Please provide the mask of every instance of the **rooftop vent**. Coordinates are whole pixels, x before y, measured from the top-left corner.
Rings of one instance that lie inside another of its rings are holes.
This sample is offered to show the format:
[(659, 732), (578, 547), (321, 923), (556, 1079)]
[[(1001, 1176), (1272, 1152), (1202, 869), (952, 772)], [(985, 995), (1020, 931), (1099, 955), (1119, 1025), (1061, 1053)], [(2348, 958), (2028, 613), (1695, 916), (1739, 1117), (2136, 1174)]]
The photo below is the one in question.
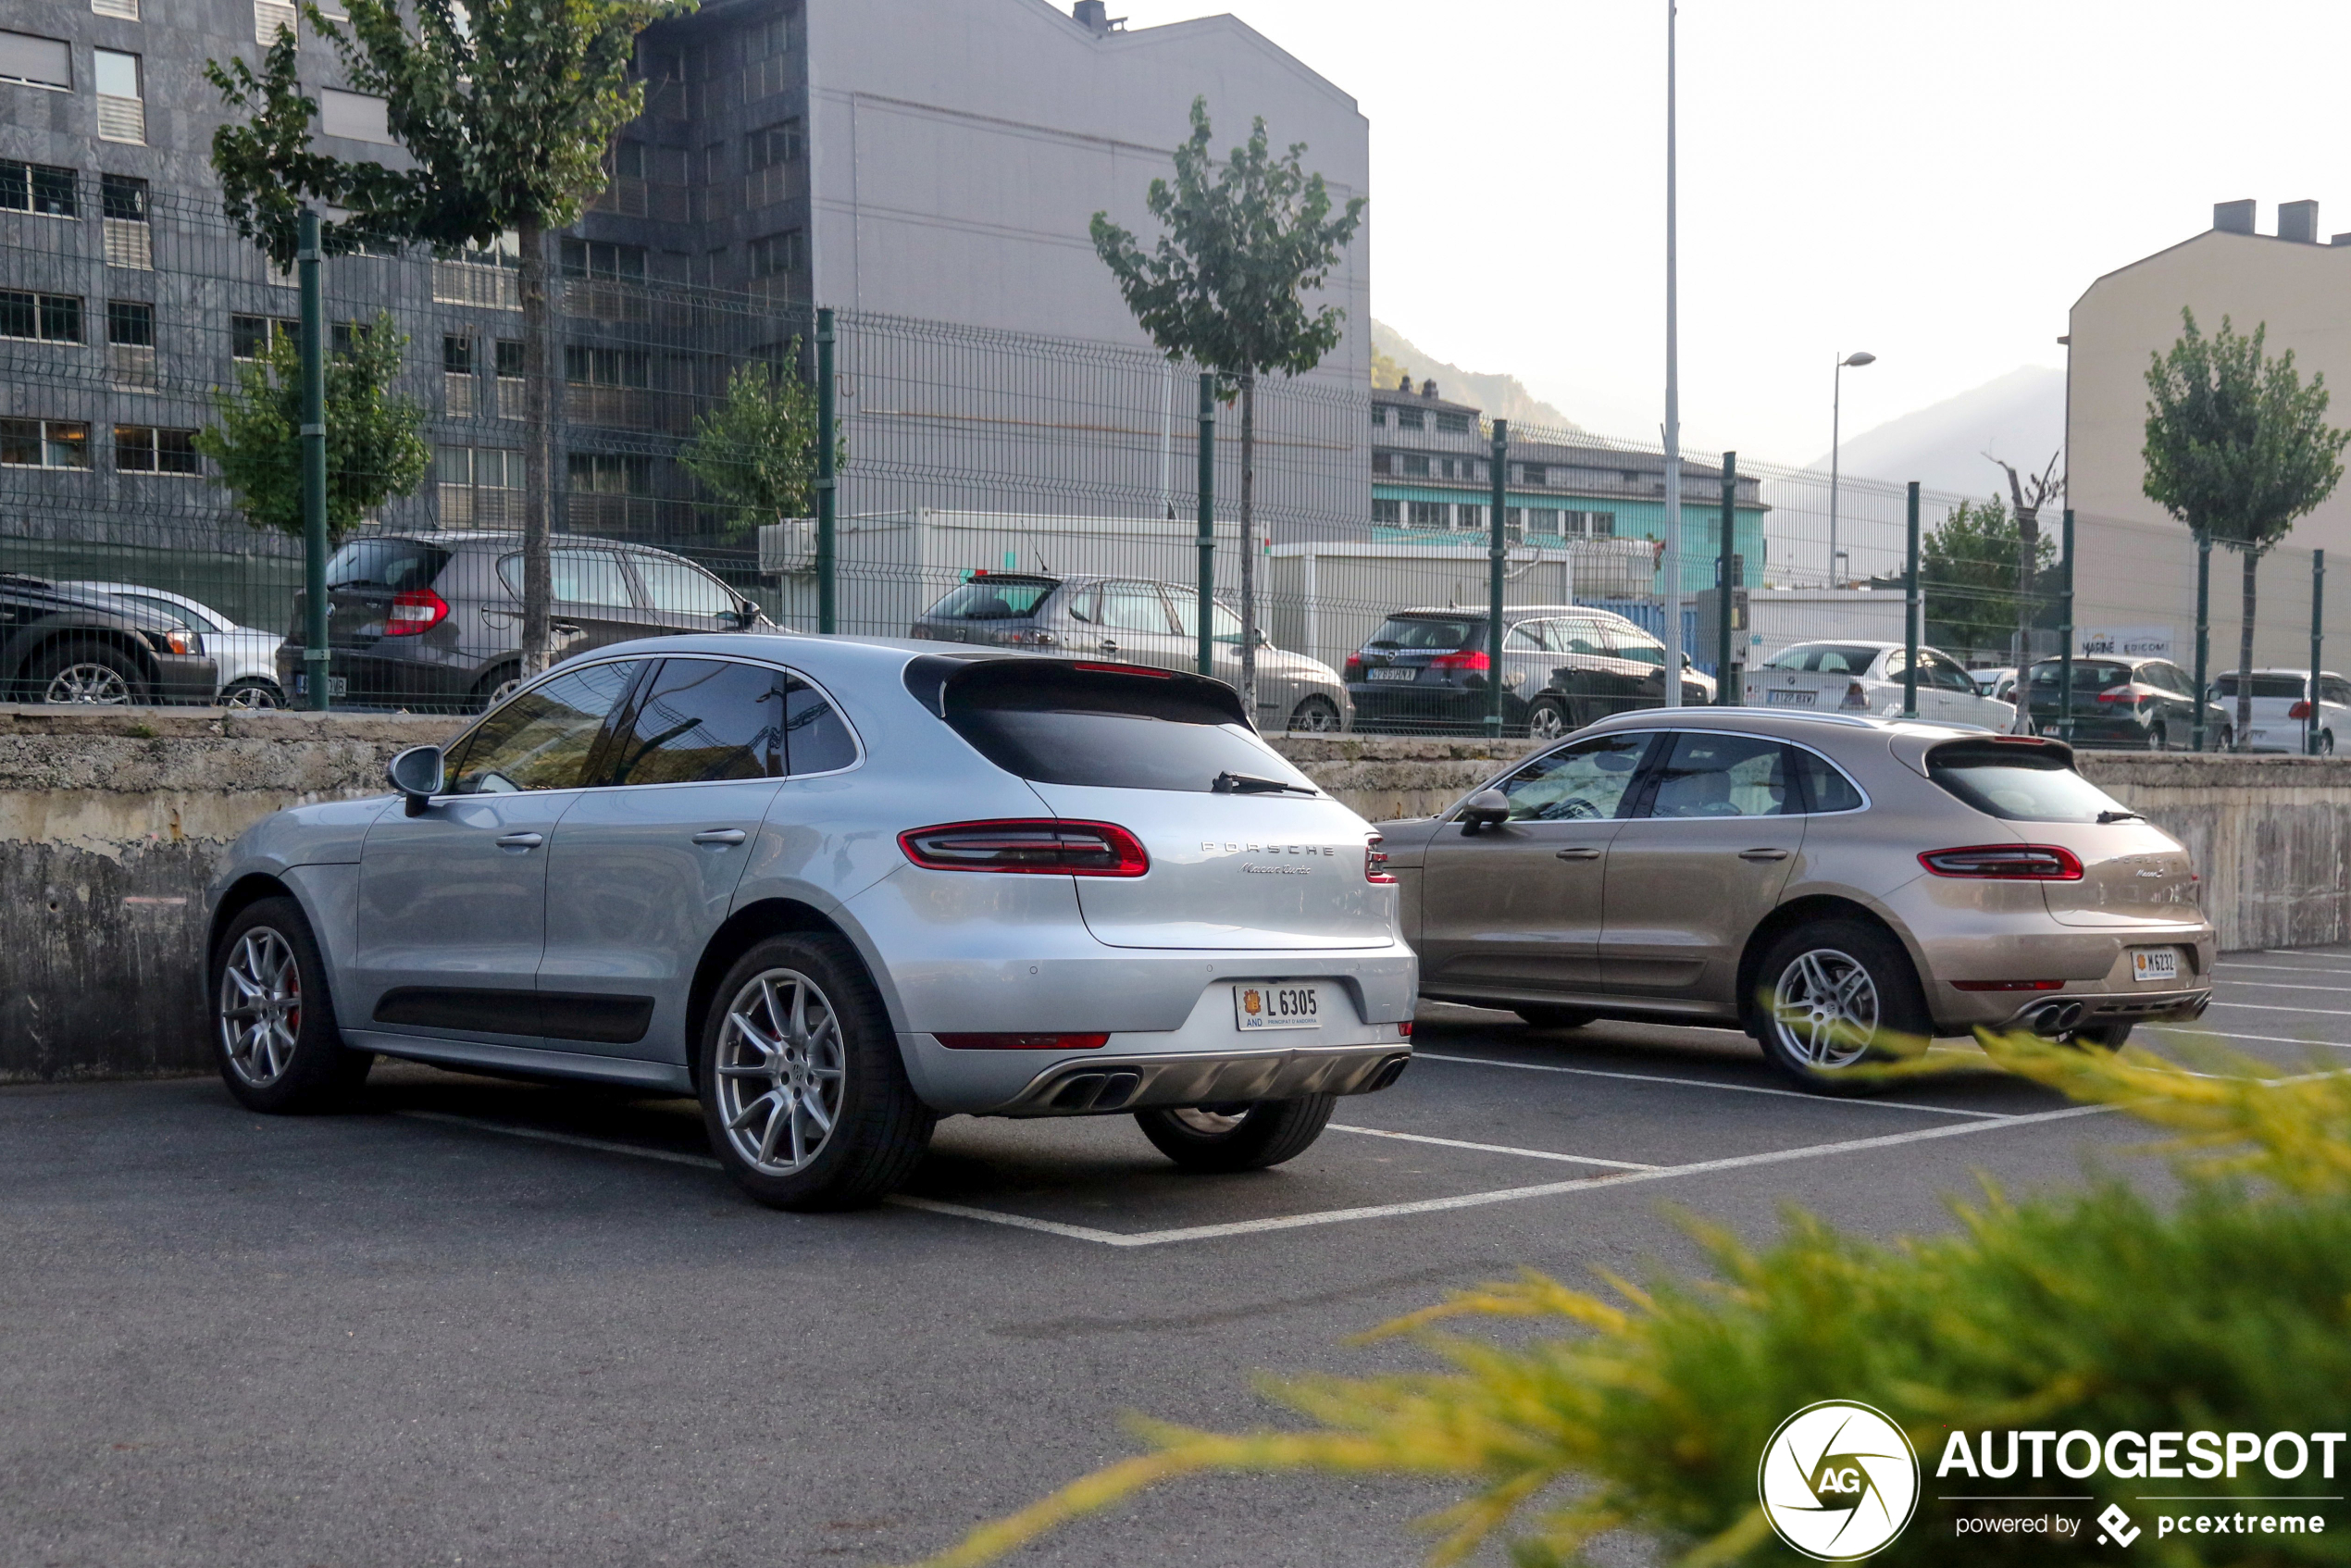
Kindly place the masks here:
[(1073, 14), (1075, 20), (1099, 37), (1115, 31), (1124, 31), (1127, 19), (1124, 18), (1113, 19), (1107, 16), (1105, 0), (1075, 0)]
[(2250, 235), (2255, 232), (2255, 202), (2248, 199), (2214, 204), (2212, 227), (2215, 230)]
[(1412, 389), (1412, 380), (1408, 371), (1400, 376), (1397, 390), (1401, 392), (1410, 393)]
[(1420, 395), (1424, 398), (1433, 400), (1438, 398), (1438, 392), (1437, 385), (1433, 379), (1424, 380), (1421, 387)]
[(2279, 204), (2277, 234), (2280, 239), (2303, 243), (2316, 243), (2318, 237), (2318, 203), (2313, 199)]

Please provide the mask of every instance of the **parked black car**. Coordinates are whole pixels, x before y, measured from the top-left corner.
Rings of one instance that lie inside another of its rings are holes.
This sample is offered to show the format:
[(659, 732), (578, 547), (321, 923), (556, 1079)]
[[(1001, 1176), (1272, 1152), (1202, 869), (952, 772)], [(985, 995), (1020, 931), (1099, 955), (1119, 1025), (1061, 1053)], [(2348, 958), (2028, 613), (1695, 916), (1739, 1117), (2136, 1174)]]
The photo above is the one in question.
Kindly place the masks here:
[(40, 578), (0, 572), (0, 677), (9, 700), (41, 703), (108, 704), (213, 702), (217, 682), (217, 664), (202, 653), (199, 639), (180, 622), (118, 601), (68, 591)]
[[(2078, 745), (2183, 751), (2193, 747), (2196, 702), (2192, 678), (2176, 666), (2160, 658), (2078, 658), (2072, 662), (2071, 740)], [(2054, 734), (2059, 731), (2061, 661), (2050, 657), (2030, 666), (2026, 679), (2031, 724), (2038, 733)], [(2204, 703), (2207, 749), (2226, 750), (2233, 740), (2228, 710), (2217, 703)]]
[[(1503, 612), (1503, 721), (1506, 730), (1554, 738), (1611, 714), (1662, 704), (1665, 650), (1660, 641), (1624, 616), (1580, 605), (1507, 606)], [(1419, 608), (1396, 612), (1346, 664), (1345, 678), (1360, 731), (1476, 732), (1491, 707), (1487, 614), (1478, 609)], [(1690, 705), (1711, 703), (1715, 690), (1712, 678), (1688, 668), (1686, 654), (1681, 700)]]
[[(485, 704), (520, 676), (523, 572), (519, 532), (372, 533), (345, 542), (327, 566), (330, 700), (470, 711)], [(582, 536), (556, 535), (552, 541), (551, 651), (557, 660), (633, 638), (771, 627), (754, 605), (692, 561), (648, 546)], [(306, 694), (305, 597), (297, 593), (290, 631), (276, 655), (280, 684), (299, 703)]]

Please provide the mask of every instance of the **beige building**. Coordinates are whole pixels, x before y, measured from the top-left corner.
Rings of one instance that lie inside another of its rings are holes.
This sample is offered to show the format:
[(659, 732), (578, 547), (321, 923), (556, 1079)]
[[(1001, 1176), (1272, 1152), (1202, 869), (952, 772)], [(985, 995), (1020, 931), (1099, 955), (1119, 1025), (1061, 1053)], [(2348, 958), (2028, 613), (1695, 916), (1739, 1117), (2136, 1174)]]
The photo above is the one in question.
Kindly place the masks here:
[[(2176, 627), (2173, 654), (2184, 665), (2192, 658), (2196, 553), (2186, 529), (2143, 492), (2143, 450), (2150, 358), (2168, 350), (2183, 331), (2183, 306), (2209, 334), (2227, 317), (2241, 333), (2265, 326), (2270, 354), (2291, 350), (2304, 379), (2321, 373), (2333, 394), (2332, 422), (2351, 425), (2351, 232), (2320, 242), (2315, 201), (2280, 204), (2275, 234), (2256, 233), (2255, 202), (2216, 203), (2213, 229), (2096, 279), (2071, 308), (2067, 431), (2068, 499), (2077, 516), (2077, 626)], [(2338, 569), (2329, 614), (2329, 667), (2351, 667), (2351, 479), (2303, 520), (2260, 565), (2256, 659), (2259, 663), (2302, 666), (2307, 660), (2311, 550), (2322, 548)], [(2212, 565), (2212, 670), (2235, 663), (2242, 573), (2238, 556), (2216, 550)]]

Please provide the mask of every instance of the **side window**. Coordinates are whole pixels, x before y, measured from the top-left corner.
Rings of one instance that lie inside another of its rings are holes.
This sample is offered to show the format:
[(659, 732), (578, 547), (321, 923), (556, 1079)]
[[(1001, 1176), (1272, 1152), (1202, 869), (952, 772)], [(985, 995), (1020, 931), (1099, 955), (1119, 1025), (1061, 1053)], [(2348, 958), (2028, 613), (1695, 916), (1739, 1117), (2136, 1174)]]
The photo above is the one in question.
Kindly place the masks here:
[(1173, 630), (1168, 614), (1156, 588), (1149, 583), (1113, 582), (1102, 585), (1099, 620), (1105, 628), (1164, 634)]
[(1922, 653), (1925, 671), (1935, 687), (1973, 695), (1976, 690), (1973, 680), (1963, 667), (1947, 656), (1938, 653)]
[(448, 759), (449, 790), (454, 795), (579, 788), (587, 781), (587, 766), (603, 726), (641, 667), (638, 661), (627, 660), (591, 666), (561, 674), (518, 695), (493, 711), (453, 747)]
[(2176, 666), (2167, 663), (2159, 663), (2150, 667), (2159, 673), (2158, 684), (2178, 695), (2192, 696), (2193, 682), (2187, 675)]
[(1611, 818), (1618, 815), (1652, 736), (1636, 732), (1591, 738), (1536, 758), (1497, 786), (1510, 799), (1511, 821), (1560, 821)]
[[(565, 549), (551, 552), (552, 595), (555, 603), (603, 607), (633, 607), (634, 600), (617, 555), (604, 551)], [(514, 562), (514, 577), (518, 586), (523, 565), (518, 557)]]
[(1539, 621), (1523, 622), (1512, 628), (1506, 638), (1504, 645), (1506, 652), (1529, 652), (1545, 650), (1548, 646), (1544, 634), (1546, 623)]
[(1068, 591), (1063, 601), (1064, 609), (1071, 620), (1083, 624), (1099, 624), (1100, 609), (1100, 589), (1090, 587)]
[[(1903, 649), (1895, 649), (1886, 653), (1884, 659), (1882, 678), (1891, 681), (1899, 681), (1908, 669), (1908, 655)], [(1842, 659), (1834, 660), (1824, 655), (1819, 666), (1824, 672), (1831, 672), (1833, 661), (1837, 672), (1847, 672), (1847, 667)], [(1849, 673), (1860, 673), (1857, 670)]]
[(2337, 677), (2322, 677), (2320, 686), (2321, 702), (2325, 703), (2351, 705), (2351, 682)]
[(663, 661), (616, 741), (609, 781), (615, 785), (647, 785), (779, 777), (783, 774), (785, 715), (782, 673), (766, 666), (719, 660), (672, 658)]
[(1700, 732), (1676, 732), (1663, 765), (1656, 772), (1646, 816), (1661, 818), (1752, 817), (1792, 814), (1784, 747), (1776, 740)]
[(856, 760), (856, 743), (844, 720), (820, 692), (795, 678), (786, 676), (785, 719), (789, 771), (795, 776), (829, 772), (851, 766)]
[(1597, 654), (1602, 652), (1599, 629), (1595, 624), (1587, 621), (1561, 621), (1553, 623), (1554, 646), (1561, 652), (1583, 654)]
[(1860, 810), (1865, 803), (1857, 786), (1839, 769), (1820, 755), (1797, 746), (1788, 748), (1804, 791), (1806, 809), (1814, 815)]
[(688, 562), (652, 555), (639, 555), (632, 557), (652, 608), (656, 612), (730, 617), (737, 608), (737, 598), (723, 584)]

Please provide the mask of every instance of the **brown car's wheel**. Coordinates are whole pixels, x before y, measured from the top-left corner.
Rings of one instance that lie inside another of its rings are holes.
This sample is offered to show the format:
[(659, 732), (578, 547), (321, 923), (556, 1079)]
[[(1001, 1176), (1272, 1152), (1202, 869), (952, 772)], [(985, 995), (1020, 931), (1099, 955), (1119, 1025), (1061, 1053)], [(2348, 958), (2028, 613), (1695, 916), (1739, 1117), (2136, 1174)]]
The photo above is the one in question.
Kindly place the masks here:
[(1204, 1173), (1230, 1173), (1264, 1168), (1293, 1159), (1316, 1140), (1334, 1111), (1335, 1096), (1318, 1095), (1300, 1099), (1142, 1110), (1134, 1114), (1143, 1133), (1163, 1153), (1185, 1170)]
[(1887, 931), (1858, 920), (1825, 919), (1796, 927), (1773, 941), (1758, 972), (1761, 993), (1752, 1012), (1753, 1028), (1767, 1058), (1781, 1070), (1815, 1091), (1837, 1094), (1874, 1093), (1883, 1085), (1853, 1072), (1864, 1064), (1919, 1048), (1931, 1031), (1920, 988), (1907, 953)]

